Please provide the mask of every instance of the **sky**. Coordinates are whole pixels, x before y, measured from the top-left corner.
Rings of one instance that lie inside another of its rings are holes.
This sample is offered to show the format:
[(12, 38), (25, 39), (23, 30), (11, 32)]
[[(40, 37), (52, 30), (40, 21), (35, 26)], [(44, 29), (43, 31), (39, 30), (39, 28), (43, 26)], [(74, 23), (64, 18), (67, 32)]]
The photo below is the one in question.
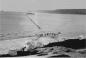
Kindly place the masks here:
[(11, 11), (25, 11), (32, 10), (36, 10), (43, 9), (41, 10), (50, 9), (57, 9), (61, 8), (59, 9), (66, 8), (76, 8), (74, 9), (78, 8), (82, 8), (81, 9), (85, 8), (86, 10), (86, 5), (85, 7), (86, 3), (86, 0), (0, 0), (0, 10)]

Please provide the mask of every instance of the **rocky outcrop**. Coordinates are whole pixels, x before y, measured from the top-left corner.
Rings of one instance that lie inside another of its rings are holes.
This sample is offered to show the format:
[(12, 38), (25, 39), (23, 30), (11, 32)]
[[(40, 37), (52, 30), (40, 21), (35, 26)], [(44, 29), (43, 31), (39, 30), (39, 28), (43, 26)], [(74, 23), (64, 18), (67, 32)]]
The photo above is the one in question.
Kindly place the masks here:
[(86, 43), (85, 45), (86, 39), (81, 40), (77, 39), (70, 39), (68, 40), (67, 40), (59, 42), (54, 42), (47, 45), (45, 45), (45, 47), (50, 46), (48, 47), (57, 46), (63, 46), (69, 48), (75, 49), (79, 49), (86, 48)]
[[(67, 56), (68, 57), (78, 54), (78, 55), (81, 55), (80, 53), (83, 53), (81, 51), (78, 52), (77, 50), (79, 49), (86, 48), (85, 46), (85, 41), (86, 41), (86, 39), (79, 40), (79, 39), (70, 39), (70, 40), (62, 41), (62, 42), (53, 42), (53, 43), (50, 43), (41, 47), (35, 47), (31, 49), (31, 48), (26, 51), (24, 50), (26, 47), (24, 47), (20, 49), (16, 49), (16, 50), (10, 50), (9, 53), (7, 55), (0, 55), (4, 57), (10, 56), (8, 57), (29, 56), (29, 55), (46, 56), (46, 55), (50, 55), (51, 57), (60, 57), (61, 56), (62, 57), (62, 56), (65, 56), (66, 57)], [(78, 45), (80, 45), (78, 46)], [(79, 53), (80, 52), (80, 53)], [(74, 54), (75, 53), (75, 54)]]

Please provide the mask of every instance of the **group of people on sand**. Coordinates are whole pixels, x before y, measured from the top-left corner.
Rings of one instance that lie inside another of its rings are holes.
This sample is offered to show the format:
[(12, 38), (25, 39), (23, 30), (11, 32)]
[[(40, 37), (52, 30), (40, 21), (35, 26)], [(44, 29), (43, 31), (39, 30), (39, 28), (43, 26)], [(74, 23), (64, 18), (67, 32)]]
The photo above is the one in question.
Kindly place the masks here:
[(57, 41), (58, 40), (53, 38), (58, 38), (59, 34), (61, 34), (61, 32), (55, 33), (49, 32), (47, 33), (36, 34), (37, 38), (37, 39), (30, 41), (26, 41), (25, 45), (24, 46), (26, 47), (25, 50), (26, 51), (31, 48), (40, 47), (44, 46), (42, 45), (47, 45), (48, 43)]

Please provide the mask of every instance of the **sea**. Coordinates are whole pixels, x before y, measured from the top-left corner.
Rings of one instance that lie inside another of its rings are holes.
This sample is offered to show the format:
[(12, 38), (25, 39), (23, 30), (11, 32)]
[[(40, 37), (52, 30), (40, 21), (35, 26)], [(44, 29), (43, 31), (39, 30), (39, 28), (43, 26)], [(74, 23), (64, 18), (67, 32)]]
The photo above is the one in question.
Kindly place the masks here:
[[(32, 38), (26, 36), (28, 36), (28, 35), (38, 31), (43, 31), (47, 32), (45, 31), (52, 32), (61, 32), (63, 37), (71, 37), (69, 38), (73, 37), (76, 37), (81, 35), (86, 36), (86, 15), (69, 14), (51, 14), (45, 13), (47, 14), (43, 13), (38, 13), (36, 18), (35, 19), (33, 15), (33, 18), (32, 17), (32, 15), (26, 15), (23, 13), (19, 12), (15, 12), (5, 11), (6, 12), (0, 11), (0, 54), (4, 54), (8, 52), (8, 50), (13, 49), (19, 48), (18, 49), (24, 46), (25, 42), (26, 41)], [(36, 22), (41, 28), (41, 30), (38, 29), (36, 25), (33, 24), (33, 22), (32, 23), (28, 17), (27, 19), (27, 16), (31, 17), (33, 20), (34, 21), (36, 21)]]

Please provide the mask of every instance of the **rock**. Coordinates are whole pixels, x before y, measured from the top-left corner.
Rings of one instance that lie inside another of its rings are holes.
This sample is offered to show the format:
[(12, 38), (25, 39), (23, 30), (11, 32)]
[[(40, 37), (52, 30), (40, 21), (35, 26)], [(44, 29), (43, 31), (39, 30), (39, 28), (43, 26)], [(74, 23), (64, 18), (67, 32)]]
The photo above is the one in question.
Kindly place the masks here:
[(18, 55), (17, 54), (17, 50), (11, 50), (7, 53), (12, 56)]

